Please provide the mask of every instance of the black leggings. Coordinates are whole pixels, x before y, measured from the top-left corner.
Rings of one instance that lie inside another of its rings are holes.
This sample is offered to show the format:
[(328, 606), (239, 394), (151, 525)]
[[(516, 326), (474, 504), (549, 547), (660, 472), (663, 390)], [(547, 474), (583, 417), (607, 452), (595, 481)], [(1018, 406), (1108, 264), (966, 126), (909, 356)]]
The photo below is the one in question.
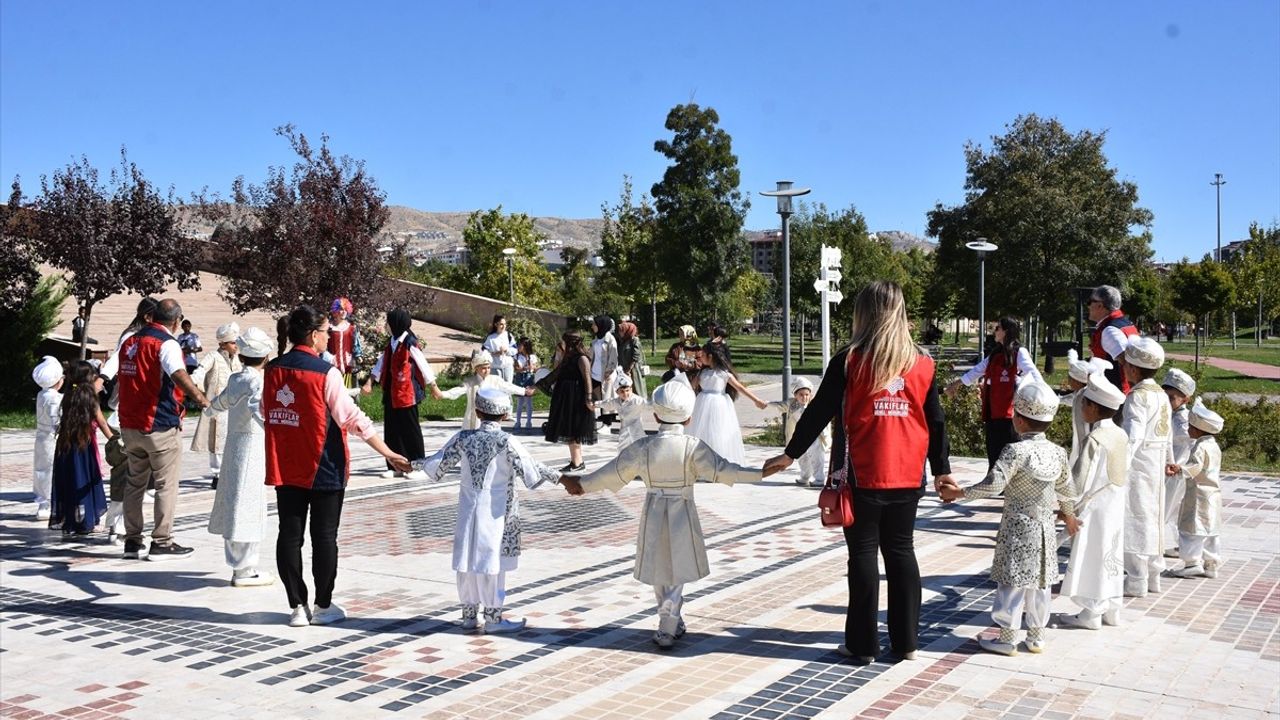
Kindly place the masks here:
[[(419, 421), (418, 406), (414, 405), (406, 408), (394, 409), (384, 406), (384, 431), (385, 441), (389, 449), (403, 456), (411, 462), (425, 457), (424, 442)], [(388, 469), (394, 469), (388, 460), (386, 464)]]
[(1018, 435), (1013, 428), (1013, 421), (1009, 419), (994, 419), (985, 421), (985, 438), (988, 461), (988, 472), (993, 467), (1003, 450), (1007, 445), (1018, 441)]
[(902, 501), (884, 503), (867, 501), (866, 496), (854, 491), (855, 523), (844, 530), (849, 553), (848, 568), (849, 603), (845, 628), (845, 644), (853, 655), (874, 657), (879, 654), (878, 628), (879, 578), (877, 552), (883, 556), (888, 587), (887, 623), (892, 652), (902, 654), (916, 650), (922, 590), (918, 563), (914, 552), (913, 533), (919, 497), (915, 491), (904, 491)]
[(337, 537), (345, 490), (322, 491), (286, 486), (276, 486), (279, 532), (276, 548), (277, 568), (291, 608), (306, 605), (308, 600), (308, 590), (303, 574), (301, 547), (309, 509), (311, 518), (312, 569), (316, 588), (315, 603), (322, 608), (330, 606), (336, 577), (338, 557)]

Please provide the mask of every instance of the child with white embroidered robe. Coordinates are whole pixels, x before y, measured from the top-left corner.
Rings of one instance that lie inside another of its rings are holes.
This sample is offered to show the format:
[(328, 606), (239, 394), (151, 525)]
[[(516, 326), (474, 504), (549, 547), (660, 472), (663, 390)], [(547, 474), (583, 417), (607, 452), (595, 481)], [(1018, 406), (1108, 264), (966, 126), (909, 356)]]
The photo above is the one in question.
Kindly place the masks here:
[(493, 360), (487, 351), (480, 350), (473, 353), (471, 360), (472, 374), (465, 376), (460, 385), (441, 392), (441, 397), (445, 399), (456, 399), (465, 395), (467, 402), (462, 421), (462, 429), (467, 430), (477, 429), (482, 424), (476, 413), (476, 396), (483, 389), (493, 389), (502, 391), (512, 395), (532, 395), (536, 389), (532, 386), (522, 387), (506, 380), (498, 374), (491, 372)]
[(1181, 578), (1198, 577), (1216, 578), (1222, 561), (1220, 538), (1222, 523), (1222, 504), (1220, 479), (1221, 451), (1216, 439), (1224, 424), (1223, 418), (1198, 401), (1191, 411), (1189, 436), (1195, 441), (1186, 464), (1170, 466), (1169, 470), (1184, 477), (1185, 491), (1181, 504), (1179, 522), (1179, 554), (1184, 566), (1168, 574)]
[(1164, 363), (1164, 349), (1152, 338), (1134, 337), (1124, 351), (1124, 371), (1131, 387), (1124, 406), (1122, 426), (1129, 439), (1130, 472), (1127, 488), (1125, 536), (1125, 595), (1131, 597), (1143, 597), (1150, 592), (1160, 592), (1160, 574), (1163, 569), (1163, 544), (1165, 469), (1172, 461), (1171, 430), (1171, 408), (1168, 398), (1153, 378), (1156, 372)]
[[(831, 431), (829, 425), (820, 433), (819, 437), (804, 453), (799, 459), (799, 476), (796, 480), (796, 484), (801, 486), (820, 487), (826, 483), (827, 455), (831, 442)], [(781, 412), (783, 416), (784, 434), (784, 445), (790, 442), (796, 427), (813, 396), (813, 384), (805, 378), (799, 377), (792, 380), (792, 397), (785, 401), (773, 401), (768, 403), (767, 407)]]
[(621, 373), (615, 382), (615, 398), (596, 404), (603, 414), (616, 414), (622, 422), (618, 439), (618, 449), (622, 450), (639, 439), (646, 437), (646, 432), (643, 425), (644, 419), (651, 411), (648, 403), (633, 391), (633, 385), (630, 376)]
[(45, 356), (32, 372), (32, 379), (41, 389), (36, 398), (36, 431), (33, 452), (33, 479), (32, 486), (36, 508), (35, 519), (46, 520), (51, 516), (52, 481), (56, 439), (61, 417), (61, 405), (63, 396), (60, 390), (64, 377), (62, 363), (52, 356)]
[[(1172, 368), (1167, 371), (1161, 385), (1171, 405), (1172, 448), (1173, 464), (1182, 465), (1188, 461), (1193, 443), (1189, 435), (1190, 402), (1196, 391), (1196, 381), (1181, 369)], [(1166, 547), (1172, 540), (1173, 546), (1165, 550), (1164, 556), (1168, 558), (1179, 558), (1177, 546), (1179, 518), (1185, 485), (1185, 479), (1181, 472), (1165, 476), (1164, 533)]]

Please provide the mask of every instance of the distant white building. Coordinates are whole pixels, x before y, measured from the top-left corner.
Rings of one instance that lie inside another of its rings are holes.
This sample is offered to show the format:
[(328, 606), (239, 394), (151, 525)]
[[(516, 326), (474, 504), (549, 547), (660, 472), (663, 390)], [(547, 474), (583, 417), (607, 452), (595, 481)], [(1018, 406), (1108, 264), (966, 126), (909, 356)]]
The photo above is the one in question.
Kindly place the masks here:
[(470, 250), (464, 245), (453, 245), (439, 248), (425, 255), (425, 261), (438, 261), (450, 265), (464, 265), (468, 264), (470, 257)]

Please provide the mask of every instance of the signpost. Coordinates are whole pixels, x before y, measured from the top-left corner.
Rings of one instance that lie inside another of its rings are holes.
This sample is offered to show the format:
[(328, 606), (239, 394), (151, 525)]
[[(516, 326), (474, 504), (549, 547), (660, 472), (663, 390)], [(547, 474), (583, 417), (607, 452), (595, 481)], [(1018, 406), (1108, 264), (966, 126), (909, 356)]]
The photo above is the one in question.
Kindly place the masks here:
[(843, 252), (838, 248), (824, 246), (820, 249), (820, 266), (819, 277), (814, 286), (821, 296), (822, 369), (824, 373), (830, 359), (830, 304), (837, 304), (842, 301), (843, 296), (839, 289), (839, 282), (842, 276), (840, 270)]

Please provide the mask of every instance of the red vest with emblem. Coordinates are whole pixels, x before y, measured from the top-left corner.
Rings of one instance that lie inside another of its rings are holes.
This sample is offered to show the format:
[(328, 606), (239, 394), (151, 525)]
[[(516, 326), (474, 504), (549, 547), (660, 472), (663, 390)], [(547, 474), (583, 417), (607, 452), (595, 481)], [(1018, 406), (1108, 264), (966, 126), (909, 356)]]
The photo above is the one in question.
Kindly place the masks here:
[(384, 350), (380, 382), (383, 388), (383, 396), (384, 406), (396, 409), (408, 408), (417, 405), (425, 396), (425, 380), (410, 353), (410, 348), (417, 346), (417, 338), (409, 332), (393, 352), (390, 342)]
[(859, 370), (860, 355), (851, 351), (846, 369), (846, 386), (843, 417), (850, 468), (855, 486), (862, 489), (912, 489), (921, 487), (929, 440), (929, 432), (923, 404), (933, 383), (935, 367), (931, 357), (920, 355), (904, 376), (893, 379), (886, 388), (871, 389), (868, 374)]
[(1013, 419), (1013, 401), (1018, 373), (1016, 360), (1011, 364), (1007, 362), (1005, 352), (999, 350), (988, 357), (988, 363), (984, 374), (982, 390), (982, 417), (984, 421), (998, 419)]
[(288, 486), (320, 490), (338, 490), (345, 487), (349, 473), (349, 457), (346, 432), (331, 419), (325, 392), (327, 374), (333, 367), (308, 347), (295, 346), (291, 351), (269, 363), (264, 373), (264, 384), (261, 404), (265, 425), (266, 485)]
[(121, 345), (118, 374), (119, 402), (118, 408), (120, 427), (147, 433), (179, 428), (185, 414), (184, 393), (164, 370), (160, 360), (160, 349), (166, 341), (177, 342), (162, 325), (152, 323), (139, 330)]
[(356, 332), (355, 326), (348, 321), (345, 328), (338, 330), (331, 327), (329, 333), (327, 349), (334, 359), (334, 366), (338, 368), (340, 372), (346, 375), (354, 372), (354, 352)]
[(1120, 330), (1128, 338), (1139, 334), (1138, 328), (1126, 317), (1120, 309), (1116, 309), (1097, 325), (1092, 333), (1090, 349), (1092, 356), (1110, 361), (1113, 365), (1112, 369), (1106, 371), (1104, 376), (1126, 394), (1130, 391), (1130, 386), (1117, 359), (1110, 356), (1103, 347), (1101, 340), (1103, 331), (1108, 327), (1114, 327)]

